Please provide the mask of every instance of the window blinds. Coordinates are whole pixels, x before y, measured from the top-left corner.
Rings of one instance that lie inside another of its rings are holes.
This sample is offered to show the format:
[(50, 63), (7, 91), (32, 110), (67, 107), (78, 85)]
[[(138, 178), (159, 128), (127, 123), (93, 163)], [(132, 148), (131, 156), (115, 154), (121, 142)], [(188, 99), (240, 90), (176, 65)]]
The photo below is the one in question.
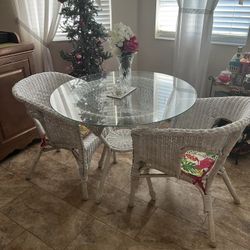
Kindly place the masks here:
[[(218, 4), (214, 12), (214, 18), (212, 34), (212, 42), (227, 44), (237, 44), (241, 45), (245, 44), (247, 37), (249, 27), (250, 23), (250, 0), (244, 0), (242, 5), (239, 4), (239, 0), (219, 0)], [(156, 25), (156, 37), (167, 38), (174, 38), (176, 30), (177, 21), (178, 13), (178, 5), (176, 0), (157, 0)]]
[(239, 5), (239, 0), (219, 0), (218, 4), (214, 12), (214, 18), (212, 36), (212, 41), (222, 43), (229, 43), (242, 45), (245, 44), (247, 36), (250, 23), (250, 0), (244, 0), (243, 5)]
[(178, 11), (179, 8), (176, 0), (159, 0), (157, 1), (156, 22), (156, 37), (160, 37), (173, 38), (175, 37), (176, 27), (177, 23)]
[(101, 3), (100, 10), (97, 17), (96, 16), (96, 21), (103, 24), (106, 29), (109, 30), (111, 29), (111, 0), (102, 0), (100, 1)]

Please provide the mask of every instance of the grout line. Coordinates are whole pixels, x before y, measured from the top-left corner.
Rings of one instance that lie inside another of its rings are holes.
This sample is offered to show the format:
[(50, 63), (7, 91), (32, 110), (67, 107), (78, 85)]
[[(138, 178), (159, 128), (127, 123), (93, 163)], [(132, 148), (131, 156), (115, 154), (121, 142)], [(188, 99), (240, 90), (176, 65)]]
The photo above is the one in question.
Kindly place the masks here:
[(3, 208), (4, 207), (8, 205), (10, 203), (15, 202), (15, 200), (16, 200), (21, 196), (24, 194), (26, 193), (24, 192), (28, 192), (32, 187), (32, 186), (28, 187), (27, 188), (27, 189), (19, 194), (8, 202), (1, 207), (0, 208), (0, 212), (5, 215), (2, 210)]
[[(91, 219), (87, 224), (86, 222), (86, 227), (82, 228), (79, 232), (80, 233), (77, 233), (75, 237), (74, 236), (73, 240), (68, 243), (63, 250), (66, 250), (71, 243), (75, 240), (76, 240), (77, 237), (85, 230), (87, 226), (91, 224), (95, 219), (96, 218), (92, 215), (88, 215), (90, 214), (85, 213), (86, 215), (92, 217), (92, 221)], [(84, 212), (82, 210), (78, 209), (79, 210), (82, 212)]]
[(32, 232), (25, 228), (20, 224), (14, 220), (12, 218), (1, 212), (0, 213), (2, 214), (8, 218), (10, 220), (24, 230), (15, 238), (10, 241), (12, 242), (9, 242), (6, 246), (6, 247), (11, 244), (11, 243), (19, 237), (26, 232), (30, 233), (31, 234), (35, 237), (37, 238), (47, 246), (50, 248), (55, 249), (52, 247), (48, 246), (48, 244), (46, 243), (36, 235)]
[(11, 241), (12, 242), (25, 232), (25, 229), (22, 227), (20, 225), (7, 216), (1, 212), (0, 213), (0, 214), (4, 215), (6, 217), (15, 224), (19, 226), (20, 226), (20, 228), (23, 230), (19, 233), (21, 234), (19, 234), (8, 243), (5, 247), (7, 247), (10, 243), (11, 245)]

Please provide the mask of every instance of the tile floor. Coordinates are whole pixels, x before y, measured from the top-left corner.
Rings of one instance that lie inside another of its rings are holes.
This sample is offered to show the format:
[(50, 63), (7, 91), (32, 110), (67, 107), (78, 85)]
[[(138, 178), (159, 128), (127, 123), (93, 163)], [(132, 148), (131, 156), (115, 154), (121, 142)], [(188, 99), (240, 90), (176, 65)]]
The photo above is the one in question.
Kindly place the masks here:
[[(209, 249), (206, 232), (206, 219), (203, 214), (200, 194), (192, 185), (173, 179), (153, 179), (157, 195), (157, 201), (152, 205), (147, 190), (146, 183), (142, 181), (137, 195), (136, 206), (132, 209), (128, 209), (129, 177), (132, 156), (128, 153), (118, 155), (118, 164), (114, 165), (108, 178), (102, 203), (97, 206), (94, 201), (96, 184), (101, 172), (96, 166), (101, 152), (101, 148), (95, 153), (90, 170), (89, 187), (90, 198), (87, 202), (81, 200), (80, 184), (74, 159), (69, 152), (65, 151), (44, 154), (38, 164), (37, 170), (31, 182), (25, 181), (24, 177), (36, 152), (38, 145), (32, 145), (25, 150), (0, 163), (0, 249), (33, 249), (37, 250), (48, 249), (120, 250), (187, 249)], [(250, 155), (241, 159), (238, 166), (229, 160), (226, 165), (230, 177), (243, 203), (238, 206), (234, 204), (227, 190), (219, 176), (216, 178), (213, 194), (215, 198), (213, 204), (214, 209), (218, 244), (217, 249), (230, 250), (242, 250), (250, 249)]]

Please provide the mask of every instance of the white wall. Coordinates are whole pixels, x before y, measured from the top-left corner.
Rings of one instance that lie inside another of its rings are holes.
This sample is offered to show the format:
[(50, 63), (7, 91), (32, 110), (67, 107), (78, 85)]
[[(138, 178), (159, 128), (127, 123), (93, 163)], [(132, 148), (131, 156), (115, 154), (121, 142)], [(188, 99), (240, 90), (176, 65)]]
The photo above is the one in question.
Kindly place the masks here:
[(19, 31), (15, 18), (14, 12), (12, 8), (11, 1), (9, 0), (0, 0), (0, 30), (3, 31), (17, 32), (18, 33)]
[(170, 74), (172, 74), (173, 68), (173, 58), (174, 42), (172, 41), (155, 39), (155, 14), (156, 4), (155, 0), (138, 0), (138, 33), (139, 37), (138, 70), (144, 70), (160, 72)]

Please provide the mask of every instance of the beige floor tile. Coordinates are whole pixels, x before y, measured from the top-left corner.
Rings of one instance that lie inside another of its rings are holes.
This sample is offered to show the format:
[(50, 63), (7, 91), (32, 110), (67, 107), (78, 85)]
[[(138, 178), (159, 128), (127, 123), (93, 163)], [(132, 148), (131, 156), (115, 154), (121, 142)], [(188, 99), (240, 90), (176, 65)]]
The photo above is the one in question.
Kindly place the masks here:
[[(131, 158), (129, 153), (117, 153), (117, 163), (113, 165), (113, 159), (111, 159), (111, 168), (109, 173), (107, 177), (106, 183), (113, 186), (117, 187), (119, 189), (123, 189), (129, 184), (130, 180), (131, 162)], [(100, 178), (102, 173), (101, 169), (98, 168), (98, 162), (100, 158), (100, 154), (97, 153), (93, 155), (93, 156), (90, 168), (89, 169), (89, 176), (98, 179)]]
[[(179, 216), (194, 223), (200, 224), (204, 223), (205, 219), (203, 208), (203, 201), (200, 193), (195, 186), (189, 183), (179, 180), (172, 178), (152, 178), (153, 187), (156, 193), (156, 197), (155, 206), (160, 208), (174, 215)], [(148, 202), (151, 200), (148, 189), (147, 183), (145, 179), (141, 179), (140, 183), (136, 196), (141, 199)], [(129, 193), (130, 189), (128, 185), (125, 190)]]
[(63, 198), (78, 185), (80, 184), (80, 178), (78, 170), (76, 164), (72, 166), (65, 165), (51, 159), (46, 160), (42, 159), (38, 162), (36, 171), (34, 173), (31, 182), (43, 189), (54, 194), (58, 197)]
[(225, 238), (230, 238), (230, 240), (246, 248), (250, 248), (250, 213), (245, 210), (234, 204), (230, 204), (221, 200), (216, 199), (213, 204), (214, 217), (216, 225), (216, 229), (217, 233)]
[[(32, 177), (31, 182), (42, 188), (47, 191), (53, 193), (58, 197), (62, 198), (76, 187), (80, 182), (80, 178), (77, 165), (75, 160), (74, 164), (69, 165), (63, 164), (47, 156), (48, 153), (44, 153), (38, 162), (35, 170)], [(15, 174), (25, 178), (30, 169), (31, 164), (21, 164), (13, 160), (12, 160), (10, 164), (7, 169)], [(35, 157), (36, 152), (33, 151), (32, 155), (29, 154), (30, 158), (33, 160)], [(53, 154), (60, 154), (64, 155), (64, 151), (67, 152), (64, 149), (63, 152), (59, 152), (53, 151)]]
[[(224, 201), (230, 204), (234, 204), (234, 201), (223, 180), (222, 177), (218, 176), (219, 177), (216, 177), (212, 186), (212, 195), (216, 198)], [(241, 179), (242, 181), (240, 185), (235, 185), (235, 181), (231, 181), (240, 199), (241, 203), (239, 206), (240, 207), (249, 211), (250, 211), (250, 181), (244, 181)]]
[(90, 196), (88, 201), (82, 201), (78, 198), (80, 194), (80, 189), (79, 187), (71, 192), (64, 200), (85, 212), (94, 216), (105, 223), (115, 228), (116, 228), (132, 237), (134, 237), (143, 227), (146, 223), (150, 217), (155, 208), (149, 204), (138, 199), (136, 201), (136, 205), (134, 209), (128, 209), (128, 194), (112, 186), (107, 185), (105, 186), (104, 195), (101, 202), (98, 206), (95, 202), (96, 186), (92, 185), (89, 185), (89, 194)]
[(9, 162), (8, 166), (6, 166), (7, 170), (21, 176), (21, 177), (25, 177), (32, 164), (32, 163), (35, 158), (39, 148), (39, 144), (36, 144), (29, 146), (25, 149), (14, 155), (6, 159), (10, 161)]
[(7, 217), (1, 213), (0, 214), (0, 249), (2, 249), (14, 239), (24, 231), (24, 229), (19, 226), (14, 222), (12, 221)]
[(111, 169), (109, 174), (107, 178), (107, 183), (120, 189), (124, 189), (130, 182), (130, 177), (131, 167), (132, 163), (131, 160), (124, 156), (124, 155), (117, 153), (117, 163), (115, 164), (111, 164)]
[(26, 231), (26, 232), (23, 233), (8, 245), (4, 250), (51, 250), (53, 249), (49, 247), (43, 242), (33, 235)]
[[(194, 224), (190, 223), (168, 213), (160, 209), (157, 209), (143, 230), (138, 236), (139, 240), (148, 246), (157, 249), (168, 249), (172, 244), (176, 244), (180, 247), (186, 249), (195, 249), (199, 250), (206, 249), (211, 249), (208, 245), (208, 240), (206, 232)], [(228, 238), (222, 238), (217, 235), (217, 249), (224, 250), (241, 250), (246, 249), (228, 240)]]
[(92, 221), (91, 217), (78, 210), (61, 200), (38, 188), (33, 188), (22, 195), (21, 195), (14, 201), (2, 208), (2, 212), (11, 219), (31, 232), (45, 242), (47, 245), (56, 249), (62, 249), (68, 245), (86, 225)]
[(27, 181), (26, 180), (19, 177), (10, 172), (9, 172), (4, 169), (0, 169), (0, 208), (20, 195), (28, 189), (31, 188), (32, 184)]
[[(75, 159), (71, 151), (63, 149), (59, 149), (61, 150), (58, 152), (54, 150), (43, 154), (47, 159), (53, 160), (71, 167), (75, 167), (77, 164)], [(97, 150), (95, 154), (93, 156), (93, 160), (97, 162), (98, 162), (99, 159), (102, 151), (102, 146), (100, 146)], [(33, 154), (37, 153), (36, 152), (35, 148), (33, 151)], [(94, 166), (97, 167), (97, 165)], [(39, 146), (38, 144), (37, 147)]]
[(95, 220), (95, 221), (87, 226), (78, 236), (68, 247), (67, 250), (119, 250), (150, 250), (150, 249), (142, 245), (121, 233), (116, 231), (110, 227), (99, 221)]
[(77, 163), (71, 151), (62, 149), (60, 149), (60, 152), (54, 151), (47, 152), (46, 155), (48, 158), (58, 162), (62, 164), (64, 164), (68, 166), (72, 166), (75, 167)]
[(228, 174), (231, 180), (236, 187), (239, 187), (243, 185), (248, 182), (249, 182), (250, 176), (250, 167), (249, 169), (250, 157), (248, 156), (244, 156), (239, 162), (239, 164), (237, 165), (233, 163), (227, 165), (226, 168)]

